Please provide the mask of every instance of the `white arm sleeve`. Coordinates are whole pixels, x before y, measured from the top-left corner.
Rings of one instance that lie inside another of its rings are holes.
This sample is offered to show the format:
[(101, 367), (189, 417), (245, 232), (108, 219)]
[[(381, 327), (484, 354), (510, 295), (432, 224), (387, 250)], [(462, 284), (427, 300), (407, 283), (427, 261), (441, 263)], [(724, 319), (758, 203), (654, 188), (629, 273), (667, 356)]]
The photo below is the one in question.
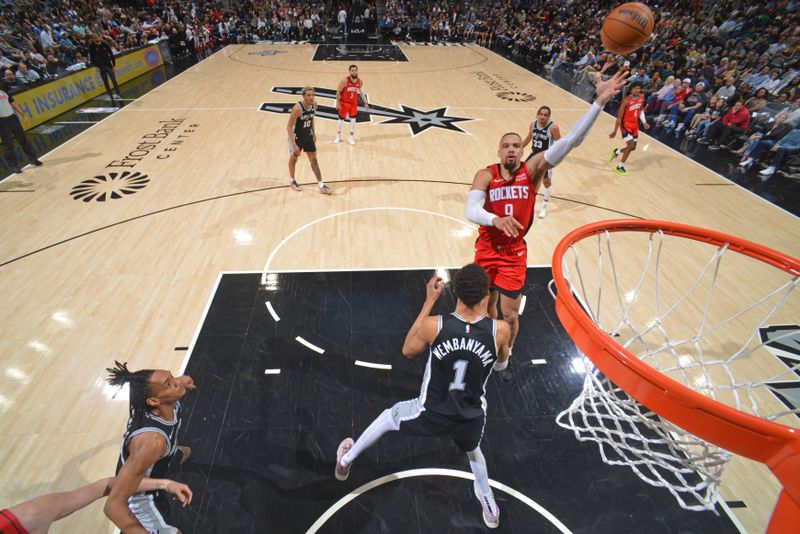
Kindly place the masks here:
[(566, 135), (554, 143), (544, 153), (544, 158), (546, 162), (552, 166), (558, 165), (572, 149), (580, 145), (602, 110), (603, 106), (595, 102), (590, 108), (572, 127)]
[(466, 212), (466, 218), (472, 222), (484, 226), (493, 226), (492, 222), (497, 216), (485, 210), (483, 207), (486, 197), (486, 192), (478, 190), (471, 190), (468, 194)]
[(646, 126), (648, 125), (645, 115), (644, 110), (642, 110), (639, 115), (639, 119), (642, 124)]

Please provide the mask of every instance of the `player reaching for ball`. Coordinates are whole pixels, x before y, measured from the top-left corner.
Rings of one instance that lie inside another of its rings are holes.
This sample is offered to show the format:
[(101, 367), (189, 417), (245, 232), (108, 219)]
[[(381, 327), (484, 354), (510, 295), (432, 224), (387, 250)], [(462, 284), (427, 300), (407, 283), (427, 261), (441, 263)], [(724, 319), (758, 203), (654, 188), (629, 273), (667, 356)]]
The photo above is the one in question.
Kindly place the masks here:
[(382, 412), (355, 441), (348, 437), (338, 446), (335, 473), (336, 479), (343, 481), (349, 477), (353, 462), (385, 433), (392, 431), (414, 436), (450, 436), (458, 447), (467, 455), (475, 479), (474, 492), (481, 505), (485, 524), (490, 528), (498, 528), (500, 512), (490, 487), (486, 461), (480, 447), (486, 420), (485, 404), (486, 384), (493, 369), (503, 369), (507, 361), (509, 330), (505, 324), (485, 316), (486, 303), (489, 298), (489, 280), (483, 268), (473, 263), (461, 268), (453, 279), (453, 289), (457, 299), (455, 311), (445, 316), (430, 316), (431, 312), (443, 289), (443, 280), (436, 275), (427, 283), (425, 301), (417, 318), (407, 333), (402, 350), (408, 359), (426, 351), (428, 359), (419, 398), (397, 403)]
[[(536, 194), (547, 171), (560, 163), (572, 149), (580, 145), (607, 102), (626, 83), (627, 71), (620, 71), (604, 82), (597, 74), (597, 99), (586, 113), (576, 121), (565, 136), (551, 144), (548, 149), (522, 162), (523, 140), (518, 133), (507, 133), (501, 137), (497, 153), (501, 161), (478, 171), (475, 176), (467, 199), (466, 218), (479, 225), (479, 235), (475, 247), (475, 262), (484, 267), (489, 277), (491, 293), (488, 303), (488, 315), (494, 318), (498, 317), (498, 303), (504, 319), (511, 329), (510, 352), (519, 328), (518, 316), (527, 265), (527, 247), (524, 238), (532, 223)], [(510, 366), (501, 375), (507, 382), (511, 377)]]

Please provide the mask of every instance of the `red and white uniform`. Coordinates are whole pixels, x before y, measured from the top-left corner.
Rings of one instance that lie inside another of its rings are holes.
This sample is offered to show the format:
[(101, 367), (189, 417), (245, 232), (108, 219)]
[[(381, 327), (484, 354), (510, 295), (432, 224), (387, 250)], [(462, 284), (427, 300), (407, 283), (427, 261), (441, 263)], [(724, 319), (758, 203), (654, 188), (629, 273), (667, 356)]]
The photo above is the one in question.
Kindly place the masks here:
[(627, 99), (627, 106), (624, 112), (622, 122), (622, 137), (625, 138), (627, 134), (634, 138), (638, 137), (639, 130), (638, 126), (640, 113), (643, 111), (644, 103), (644, 96), (640, 93), (638, 97), (628, 96)]
[(340, 97), (340, 104), (338, 112), (341, 119), (351, 118), (355, 118), (358, 112), (357, 109), (358, 96), (362, 85), (362, 80), (358, 77), (354, 83), (351, 77), (347, 75), (345, 86), (342, 91)]
[(532, 176), (524, 163), (509, 181), (500, 174), (500, 164), (495, 164), (488, 167), (492, 175), (484, 207), (486, 211), (500, 217), (512, 216), (523, 226), (517, 237), (509, 237), (493, 226), (480, 226), (475, 248), (475, 261), (485, 269), (489, 277), (490, 285), (509, 292), (515, 292), (521, 290), (524, 284), (527, 265), (527, 247), (524, 238), (532, 224), (536, 194)]

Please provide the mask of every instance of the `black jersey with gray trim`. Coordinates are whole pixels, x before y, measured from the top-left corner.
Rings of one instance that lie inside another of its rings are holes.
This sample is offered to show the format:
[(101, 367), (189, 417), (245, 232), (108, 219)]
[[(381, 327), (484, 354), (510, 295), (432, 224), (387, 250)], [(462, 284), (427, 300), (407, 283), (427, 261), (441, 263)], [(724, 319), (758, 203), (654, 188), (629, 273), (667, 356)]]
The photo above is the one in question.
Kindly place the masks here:
[(302, 101), (297, 103), (301, 106), (301, 112), (294, 125), (295, 138), (311, 138), (313, 131), (313, 121), (315, 116), (316, 106), (314, 105), (307, 109)]
[(119, 460), (116, 471), (118, 473), (130, 454), (129, 449), (130, 440), (137, 435), (148, 432), (159, 434), (166, 442), (166, 452), (148, 470), (144, 475), (153, 478), (167, 478), (170, 462), (178, 450), (178, 436), (182, 421), (180, 415), (180, 402), (176, 402), (173, 421), (168, 421), (149, 413), (137, 421), (130, 417), (128, 421), (128, 425), (122, 441)]
[(483, 315), (471, 322), (466, 321), (454, 312), (450, 316), (439, 316), (439, 333), (429, 349), (429, 357), (423, 380), (420, 399), (424, 409), (456, 419), (471, 419), (482, 416), (485, 410), (485, 385), (497, 356), (496, 333), (496, 321)]
[(544, 151), (548, 149), (552, 143), (553, 137), (550, 129), (554, 122), (550, 121), (544, 126), (540, 128), (537, 121), (535, 121), (531, 130), (532, 140), (532, 154), (536, 154)]

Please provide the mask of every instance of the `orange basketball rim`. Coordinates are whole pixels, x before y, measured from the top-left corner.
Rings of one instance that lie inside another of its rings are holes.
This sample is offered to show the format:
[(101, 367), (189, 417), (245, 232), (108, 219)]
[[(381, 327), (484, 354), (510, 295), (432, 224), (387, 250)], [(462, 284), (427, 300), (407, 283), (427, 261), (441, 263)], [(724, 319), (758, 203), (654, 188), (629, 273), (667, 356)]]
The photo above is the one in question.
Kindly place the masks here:
[(797, 531), (800, 520), (800, 430), (754, 416), (709, 398), (664, 375), (618, 344), (591, 319), (574, 296), (564, 273), (562, 260), (571, 246), (586, 238), (608, 232), (657, 232), (719, 246), (728, 244), (729, 250), (752, 257), (781, 270), (794, 277), (800, 276), (800, 260), (747, 240), (710, 230), (667, 221), (625, 219), (601, 221), (583, 226), (566, 235), (555, 249), (552, 264), (553, 277), (556, 288), (556, 312), (565, 329), (579, 348), (606, 377), (637, 401), (674, 424), (707, 441), (732, 452), (766, 464), (783, 486), (768, 526), (768, 533)]

